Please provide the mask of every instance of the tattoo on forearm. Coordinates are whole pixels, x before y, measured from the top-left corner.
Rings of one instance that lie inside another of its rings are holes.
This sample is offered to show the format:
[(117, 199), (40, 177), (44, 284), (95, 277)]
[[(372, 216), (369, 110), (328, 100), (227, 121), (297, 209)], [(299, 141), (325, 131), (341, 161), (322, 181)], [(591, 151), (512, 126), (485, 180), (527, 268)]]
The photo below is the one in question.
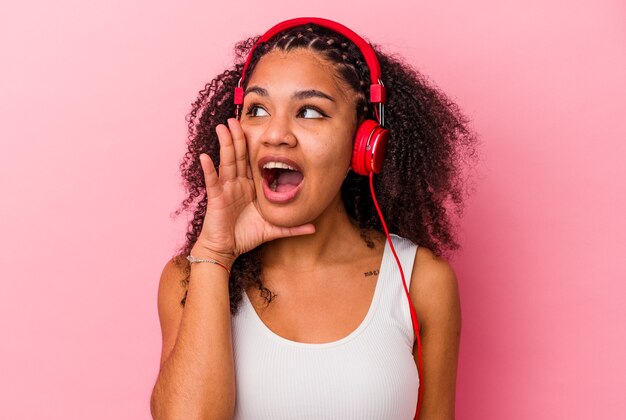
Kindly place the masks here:
[(364, 273), (367, 278), (367, 276), (378, 275), (379, 273), (379, 271), (375, 269), (376, 270), (368, 271)]

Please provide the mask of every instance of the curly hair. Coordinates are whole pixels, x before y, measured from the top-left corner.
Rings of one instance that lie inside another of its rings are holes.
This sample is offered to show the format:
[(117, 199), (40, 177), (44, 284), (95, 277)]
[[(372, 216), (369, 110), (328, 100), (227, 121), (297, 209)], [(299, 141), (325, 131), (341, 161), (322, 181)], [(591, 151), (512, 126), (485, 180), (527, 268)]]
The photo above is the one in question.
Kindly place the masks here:
[[(394, 54), (385, 54), (379, 45), (370, 43), (377, 55), (387, 93), (385, 127), (390, 132), (382, 172), (374, 177), (374, 190), (389, 231), (430, 249), (437, 256), (448, 256), (449, 252), (459, 248), (455, 235), (456, 225), (450, 213), (460, 217), (463, 212), (467, 181), (463, 174), (463, 165), (476, 155), (476, 136), (456, 104), (420, 73)], [(215, 166), (219, 166), (219, 143), (215, 128), (235, 114), (234, 93), (248, 54), (261, 36), (255, 36), (235, 43), (235, 64), (206, 84), (199, 94), (186, 118), (188, 129), (187, 151), (179, 165), (188, 194), (174, 214), (193, 211), (193, 218), (188, 225), (185, 243), (177, 251), (173, 261), (187, 274), (182, 282), (186, 290), (180, 304), (185, 304), (189, 279), (189, 264), (186, 260), (201, 231), (207, 204), (204, 176), (198, 156), (202, 153), (209, 154)], [(343, 35), (325, 27), (309, 23), (282, 31), (255, 48), (246, 75), (244, 90), (260, 58), (276, 48), (285, 51), (302, 48), (314, 51), (331, 63), (337, 76), (357, 93), (356, 109), (358, 118), (376, 119), (373, 107), (369, 103), (370, 71), (359, 48)], [(373, 230), (384, 232), (371, 196), (368, 178), (350, 171), (341, 187), (341, 196), (348, 215), (358, 223), (362, 238), (370, 248), (375, 246), (366, 232)], [(239, 256), (234, 262), (229, 280), (230, 311), (235, 315), (245, 290), (252, 285), (257, 287), (268, 304), (274, 295), (263, 283), (261, 276), (261, 259), (258, 247)]]

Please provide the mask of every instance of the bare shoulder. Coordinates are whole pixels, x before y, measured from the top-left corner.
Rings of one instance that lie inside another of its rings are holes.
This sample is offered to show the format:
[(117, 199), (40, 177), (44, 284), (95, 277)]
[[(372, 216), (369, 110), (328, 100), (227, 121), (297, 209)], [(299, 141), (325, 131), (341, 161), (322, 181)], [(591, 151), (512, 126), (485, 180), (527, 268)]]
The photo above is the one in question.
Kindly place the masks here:
[(441, 321), (447, 317), (460, 317), (460, 306), (457, 276), (451, 265), (443, 258), (436, 255), (428, 248), (419, 245), (417, 249), (412, 273), (409, 293), (419, 319), (423, 320), (420, 327), (426, 327), (437, 319)]
[[(188, 263), (183, 256), (175, 256), (165, 263), (159, 281), (159, 291), (158, 296), (159, 300), (159, 304), (169, 302), (177, 299), (179, 304), (184, 295), (185, 289), (183, 281), (188, 276)], [(163, 298), (164, 302), (160, 302)]]
[(157, 304), (162, 336), (161, 366), (167, 358), (173, 348), (182, 316), (183, 308), (180, 303), (185, 293), (185, 287), (183, 281), (187, 275), (187, 262), (184, 257), (179, 256), (175, 256), (166, 263), (162, 271), (159, 282)]

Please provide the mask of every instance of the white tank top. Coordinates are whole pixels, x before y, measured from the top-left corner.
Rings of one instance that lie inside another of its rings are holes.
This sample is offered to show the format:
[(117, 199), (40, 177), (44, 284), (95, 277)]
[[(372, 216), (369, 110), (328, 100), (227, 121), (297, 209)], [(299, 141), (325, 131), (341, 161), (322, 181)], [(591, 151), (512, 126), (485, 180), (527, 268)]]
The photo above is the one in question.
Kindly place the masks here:
[[(231, 318), (236, 379), (236, 403), (234, 420), (327, 419), (391, 419), (396, 420), (413, 419), (416, 411), (419, 382), (416, 364), (412, 353), (415, 340), (409, 306), (398, 267), (389, 245), (386, 241), (373, 299), (365, 317), (358, 327), (342, 339), (326, 343), (302, 343), (283, 338), (268, 328), (258, 316), (245, 292), (237, 314)], [(391, 234), (395, 250), (402, 265), (408, 289), (417, 245), (405, 238)]]

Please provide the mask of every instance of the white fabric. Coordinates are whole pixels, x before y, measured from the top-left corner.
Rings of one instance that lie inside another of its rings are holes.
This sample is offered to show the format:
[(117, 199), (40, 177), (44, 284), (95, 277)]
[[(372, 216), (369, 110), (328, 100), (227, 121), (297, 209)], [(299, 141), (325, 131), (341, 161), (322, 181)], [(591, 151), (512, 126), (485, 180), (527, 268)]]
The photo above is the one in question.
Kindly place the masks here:
[[(389, 244), (385, 241), (385, 247), (372, 303), (367, 314), (358, 328), (342, 339), (327, 343), (304, 343), (288, 340), (271, 331), (258, 316), (245, 293), (238, 313), (232, 317), (233, 342), (236, 376), (236, 404), (234, 420), (325, 419), (387, 419), (392, 420), (413, 419), (416, 411), (419, 381), (416, 364), (412, 352), (415, 338), (408, 303), (399, 270)], [(405, 238), (391, 234), (395, 250), (402, 265), (408, 289), (417, 245)]]

